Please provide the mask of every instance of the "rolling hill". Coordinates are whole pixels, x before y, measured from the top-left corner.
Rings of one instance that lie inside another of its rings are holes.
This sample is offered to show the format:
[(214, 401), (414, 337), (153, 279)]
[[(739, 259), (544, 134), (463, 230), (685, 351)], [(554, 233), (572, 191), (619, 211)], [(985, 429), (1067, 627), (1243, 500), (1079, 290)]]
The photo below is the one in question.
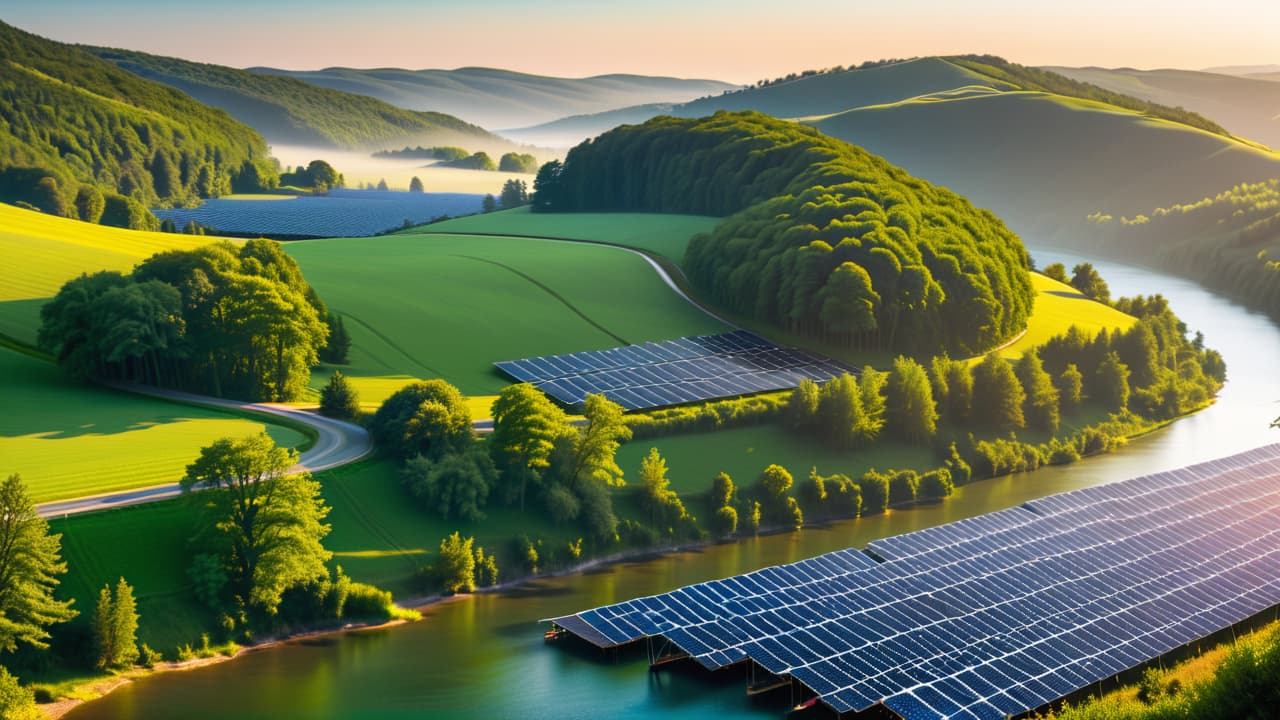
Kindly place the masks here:
[(321, 87), (373, 97), (395, 106), (412, 110), (432, 110), (457, 116), (489, 128), (523, 127), (575, 114), (594, 113), (637, 104), (683, 102), (698, 97), (734, 89), (738, 86), (713, 80), (686, 79), (629, 75), (606, 75), (583, 78), (559, 78), (520, 73), (501, 69), (477, 68), (408, 70), (399, 68), (359, 69), (337, 67), (313, 71), (299, 71), (256, 67), (248, 69), (256, 73), (293, 77)]
[(28, 202), (47, 213), (65, 216), (86, 215), (73, 202), (83, 186), (107, 194), (105, 212), (101, 203), (88, 221), (145, 227), (150, 216), (140, 203), (178, 203), (224, 193), (236, 186), (248, 190), (268, 184), (274, 176), (264, 138), (223, 111), (210, 108), (165, 85), (137, 77), (77, 47), (52, 41), (0, 22), (0, 97), (0, 200)]
[(1168, 69), (1145, 71), (1126, 68), (1115, 69), (1051, 67), (1047, 69), (1077, 80), (1091, 83), (1112, 90), (1167, 105), (1181, 106), (1213, 118), (1238, 137), (1261, 142), (1273, 148), (1280, 148), (1280, 83), (1257, 77)]
[(372, 97), (334, 90), (278, 74), (266, 74), (119, 49), (86, 47), (87, 51), (135, 75), (172, 86), (203, 103), (223, 109), (232, 116), (259, 131), (268, 141), (278, 144), (360, 150), (396, 148), (407, 144), (458, 145), (473, 149), (510, 147), (508, 143), (483, 129), (445, 113), (404, 110)]

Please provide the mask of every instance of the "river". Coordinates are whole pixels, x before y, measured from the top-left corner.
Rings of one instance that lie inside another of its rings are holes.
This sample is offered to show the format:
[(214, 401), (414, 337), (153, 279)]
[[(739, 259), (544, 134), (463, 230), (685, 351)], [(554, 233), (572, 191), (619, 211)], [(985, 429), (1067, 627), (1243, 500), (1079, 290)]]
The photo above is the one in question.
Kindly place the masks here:
[[(1267, 426), (1280, 412), (1280, 376), (1271, 365), (1280, 357), (1280, 330), (1268, 319), (1183, 280), (1145, 269), (1093, 260), (1115, 295), (1163, 293), (1190, 328), (1203, 331), (1208, 345), (1223, 352), (1230, 379), (1215, 405), (1106, 457), (968, 485), (940, 505), (675, 554), (564, 577), (536, 581), (506, 592), (473, 596), (428, 608), (424, 622), (285, 644), (205, 669), (160, 675), (131, 684), (68, 715), (73, 720), (108, 718), (449, 718), (456, 717), (541, 718), (780, 718), (788, 698), (749, 700), (744, 693), (744, 678), (735, 669), (714, 675), (690, 670), (649, 673), (642, 654), (614, 659), (596, 652), (575, 652), (545, 644), (537, 620), (810, 556), (1018, 504), (1047, 494), (1114, 481), (1234, 453), (1280, 440)], [(1033, 252), (1040, 267), (1056, 261), (1071, 266), (1081, 258), (1043, 248)]]

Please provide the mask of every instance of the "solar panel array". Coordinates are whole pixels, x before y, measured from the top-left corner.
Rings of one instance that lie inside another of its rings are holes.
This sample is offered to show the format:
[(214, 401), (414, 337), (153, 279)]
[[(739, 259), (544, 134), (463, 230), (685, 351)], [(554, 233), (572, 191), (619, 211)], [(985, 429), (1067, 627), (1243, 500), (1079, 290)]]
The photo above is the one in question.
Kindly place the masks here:
[(945, 718), (996, 719), (1034, 709), (1280, 604), (1280, 446), (1271, 446), (1221, 460), (1117, 483), (1051, 496), (1013, 508), (871, 543), (868, 547), (883, 563), (852, 549), (580, 613), (554, 621), (600, 646), (619, 644), (661, 634), (710, 670), (749, 658), (773, 673), (798, 679), (837, 713), (863, 711), (881, 703), (906, 720)]
[(567, 405), (580, 405), (588, 394), (602, 394), (629, 410), (652, 408), (792, 388), (803, 379), (823, 382), (841, 374), (857, 372), (850, 366), (794, 349), (779, 347), (750, 332), (740, 330), (725, 334), (693, 337), (601, 350), (494, 363), (498, 368), (520, 382), (530, 382)]

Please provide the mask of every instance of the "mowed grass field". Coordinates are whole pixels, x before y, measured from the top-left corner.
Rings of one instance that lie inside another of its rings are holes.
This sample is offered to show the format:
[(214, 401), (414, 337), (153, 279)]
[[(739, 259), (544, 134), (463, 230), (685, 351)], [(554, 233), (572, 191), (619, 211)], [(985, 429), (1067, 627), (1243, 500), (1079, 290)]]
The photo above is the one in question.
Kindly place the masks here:
[[(364, 402), (377, 402), (413, 378), (444, 378), (469, 395), (494, 395), (509, 383), (492, 366), (497, 361), (587, 350), (726, 331), (727, 327), (694, 307), (668, 288), (644, 258), (619, 248), (518, 238), (415, 234), (360, 239), (315, 240), (288, 244), (285, 249), (298, 260), (307, 278), (334, 311), (341, 313), (353, 341), (350, 365), (339, 368), (354, 380)], [(323, 367), (313, 373), (313, 387), (326, 382), (332, 369)]]
[(678, 264), (682, 259), (688, 242), (694, 235), (712, 230), (723, 218), (705, 216), (639, 213), (532, 213), (528, 207), (455, 219), (420, 228), (420, 232), (441, 233), (474, 233), (550, 237), (608, 243), (644, 250), (663, 256)]
[(49, 298), (53, 297), (65, 282), (83, 273), (101, 270), (129, 271), (141, 260), (163, 250), (192, 248), (211, 242), (217, 238), (134, 231), (89, 224), (0, 204), (0, 256), (5, 259), (0, 265), (0, 333), (33, 345), (39, 325), (39, 307)]
[(5, 412), (0, 413), (0, 475), (21, 474), (37, 503), (176, 482), (201, 448), (222, 437), (255, 434), (265, 429), (281, 445), (297, 446), (307, 438), (294, 430), (218, 412), (73, 382), (50, 363), (0, 347), (0, 376), (5, 379)]

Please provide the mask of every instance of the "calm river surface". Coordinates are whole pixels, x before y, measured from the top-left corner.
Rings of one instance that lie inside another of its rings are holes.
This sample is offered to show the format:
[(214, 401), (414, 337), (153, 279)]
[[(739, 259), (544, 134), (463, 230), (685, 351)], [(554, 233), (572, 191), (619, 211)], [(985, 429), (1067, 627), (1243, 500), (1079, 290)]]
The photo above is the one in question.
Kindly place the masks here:
[[(1214, 407), (1131, 444), (1119, 453), (1074, 464), (969, 485), (941, 505), (667, 556), (529, 584), (510, 592), (471, 597), (430, 608), (424, 622), (284, 645), (206, 669), (153, 677), (123, 688), (68, 715), (74, 720), (97, 718), (441, 718), (454, 717), (545, 718), (781, 718), (787, 697), (761, 702), (745, 698), (743, 678), (733, 670), (714, 676), (690, 671), (650, 673), (642, 655), (612, 659), (593, 653), (577, 653), (544, 644), (538, 620), (821, 553), (1018, 504), (1043, 495), (1118, 480), (1222, 456), (1280, 440), (1280, 431), (1268, 430), (1269, 422), (1280, 414), (1280, 375), (1273, 366), (1280, 353), (1280, 331), (1270, 321), (1182, 280), (1130, 266), (1094, 261), (1115, 295), (1163, 293), (1190, 328), (1203, 330), (1208, 345), (1221, 351), (1228, 362), (1229, 382)], [(1034, 252), (1039, 267), (1059, 260), (1070, 267), (1080, 258), (1043, 249)]]

